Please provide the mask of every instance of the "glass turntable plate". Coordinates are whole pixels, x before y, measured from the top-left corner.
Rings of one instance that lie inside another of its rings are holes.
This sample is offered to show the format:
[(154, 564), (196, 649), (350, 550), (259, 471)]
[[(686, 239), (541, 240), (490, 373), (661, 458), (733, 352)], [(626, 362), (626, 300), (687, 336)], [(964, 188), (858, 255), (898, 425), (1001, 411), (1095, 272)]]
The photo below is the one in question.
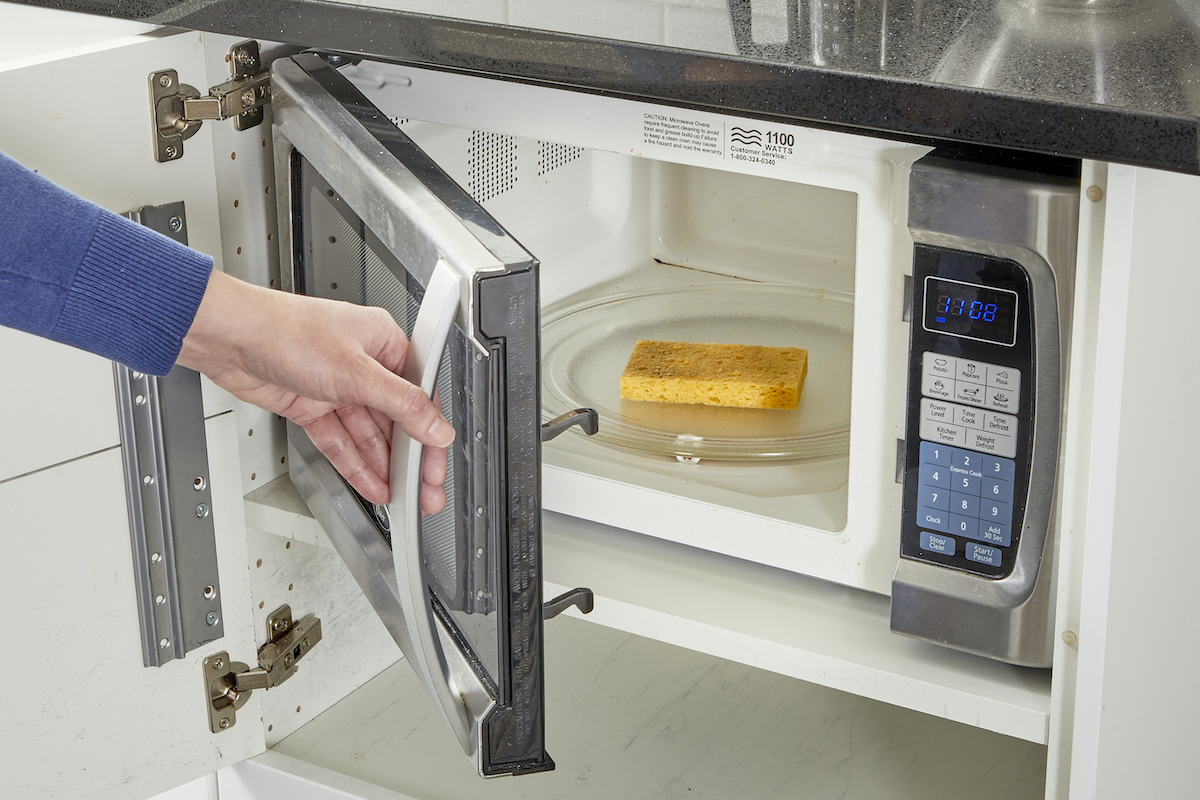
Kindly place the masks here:
[[(849, 435), (853, 307), (850, 296), (822, 294), (792, 286), (747, 282), (725, 282), (639, 291), (548, 308), (543, 315), (543, 413), (546, 421), (581, 406), (594, 408), (600, 417), (596, 438), (608, 443), (662, 455), (731, 460), (784, 459), (846, 454)], [(621, 400), (619, 380), (638, 339), (796, 347), (808, 349), (808, 373), (797, 410), (748, 409)]]

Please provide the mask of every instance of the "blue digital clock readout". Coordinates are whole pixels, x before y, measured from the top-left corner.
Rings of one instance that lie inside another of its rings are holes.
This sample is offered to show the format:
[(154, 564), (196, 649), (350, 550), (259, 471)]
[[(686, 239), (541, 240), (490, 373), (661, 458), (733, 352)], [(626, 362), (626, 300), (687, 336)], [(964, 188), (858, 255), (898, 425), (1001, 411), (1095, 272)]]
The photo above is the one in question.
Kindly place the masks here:
[(1017, 293), (1010, 290), (957, 281), (936, 278), (928, 276), (925, 285), (924, 312), (925, 330), (993, 342), (1009, 346), (1015, 344), (1017, 309)]

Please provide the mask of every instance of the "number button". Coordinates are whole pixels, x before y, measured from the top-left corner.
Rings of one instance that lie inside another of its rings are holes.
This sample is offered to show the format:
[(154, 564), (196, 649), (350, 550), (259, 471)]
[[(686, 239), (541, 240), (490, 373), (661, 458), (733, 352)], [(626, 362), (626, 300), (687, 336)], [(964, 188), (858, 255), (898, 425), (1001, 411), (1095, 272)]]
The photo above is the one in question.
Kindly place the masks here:
[(1011, 504), (1005, 502), (985, 501), (981, 504), (979, 518), (986, 523), (990, 522), (994, 522), (1006, 525), (1011, 525)]
[(965, 474), (961, 472), (955, 472), (952, 477), (950, 487), (954, 492), (959, 493), (972, 495), (978, 497), (980, 496), (982, 478), (976, 475)]
[(952, 448), (952, 466), (964, 470), (968, 470), (975, 473), (982, 474), (982, 462), (984, 457), (982, 454), (958, 448)]
[(977, 517), (967, 516), (951, 513), (949, 516), (949, 533), (956, 534), (967, 538), (978, 539), (978, 530), (980, 521)]
[(948, 446), (926, 441), (922, 441), (920, 445), (920, 460), (922, 464), (934, 464), (948, 466), (951, 464), (951, 455), (953, 448)]
[(981, 496), (985, 499), (1011, 503), (1013, 499), (1013, 484), (1009, 481), (996, 480), (985, 475), (982, 482)]
[(949, 498), (949, 509), (955, 514), (979, 518), (980, 502), (980, 497), (955, 492), (951, 492)]
[(947, 490), (932, 486), (922, 486), (919, 492), (918, 502), (919, 506), (942, 510), (949, 510), (951, 499), (951, 493)]
[(1012, 482), (1015, 477), (1015, 462), (1010, 459), (987, 455), (981, 455), (982, 466), (982, 473), (986, 476), (997, 479)]
[(922, 464), (919, 471), (920, 483), (926, 486), (933, 486), (948, 490), (951, 488), (951, 474), (949, 468), (935, 465), (926, 464)]

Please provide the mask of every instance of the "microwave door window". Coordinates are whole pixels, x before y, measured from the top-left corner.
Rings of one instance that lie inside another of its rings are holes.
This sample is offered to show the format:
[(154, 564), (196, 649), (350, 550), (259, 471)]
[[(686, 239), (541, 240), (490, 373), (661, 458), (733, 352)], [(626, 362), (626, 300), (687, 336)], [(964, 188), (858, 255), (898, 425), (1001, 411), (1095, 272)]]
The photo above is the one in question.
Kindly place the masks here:
[[(487, 499), (484, 485), (489, 477), (487, 438), (474, 435), (487, 429), (493, 398), (490, 361), (474, 359), (475, 348), (460, 325), (453, 325), (439, 364), (436, 398), (446, 419), (456, 427), (456, 438), (448, 453), (444, 510), (421, 518), (420, 532), (423, 572), (432, 597), (434, 613), (467, 654), (477, 674), (491, 693), (497, 694), (505, 676), (501, 675), (499, 619), (491, 590), (499, 576), (489, 514), (479, 513)], [(402, 264), (391, 254), (316, 173), (309, 164), (303, 164), (301, 183), (305, 186), (303, 216), (305, 227), (304, 287), (311, 295), (385, 308), (411, 340), (424, 291)], [(392, 522), (387, 508), (369, 502), (354, 493), (390, 550), (392, 546)]]

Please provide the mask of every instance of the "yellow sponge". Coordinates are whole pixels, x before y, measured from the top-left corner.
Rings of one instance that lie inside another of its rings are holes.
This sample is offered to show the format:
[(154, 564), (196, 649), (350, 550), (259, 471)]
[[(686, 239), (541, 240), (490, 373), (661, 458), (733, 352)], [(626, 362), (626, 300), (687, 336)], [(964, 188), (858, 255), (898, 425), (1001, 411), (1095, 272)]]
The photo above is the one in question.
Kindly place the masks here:
[(627, 399), (659, 402), (754, 408), (793, 409), (797, 407), (807, 373), (807, 351), (802, 349), (743, 345), (639, 340), (620, 379), (620, 397)]

